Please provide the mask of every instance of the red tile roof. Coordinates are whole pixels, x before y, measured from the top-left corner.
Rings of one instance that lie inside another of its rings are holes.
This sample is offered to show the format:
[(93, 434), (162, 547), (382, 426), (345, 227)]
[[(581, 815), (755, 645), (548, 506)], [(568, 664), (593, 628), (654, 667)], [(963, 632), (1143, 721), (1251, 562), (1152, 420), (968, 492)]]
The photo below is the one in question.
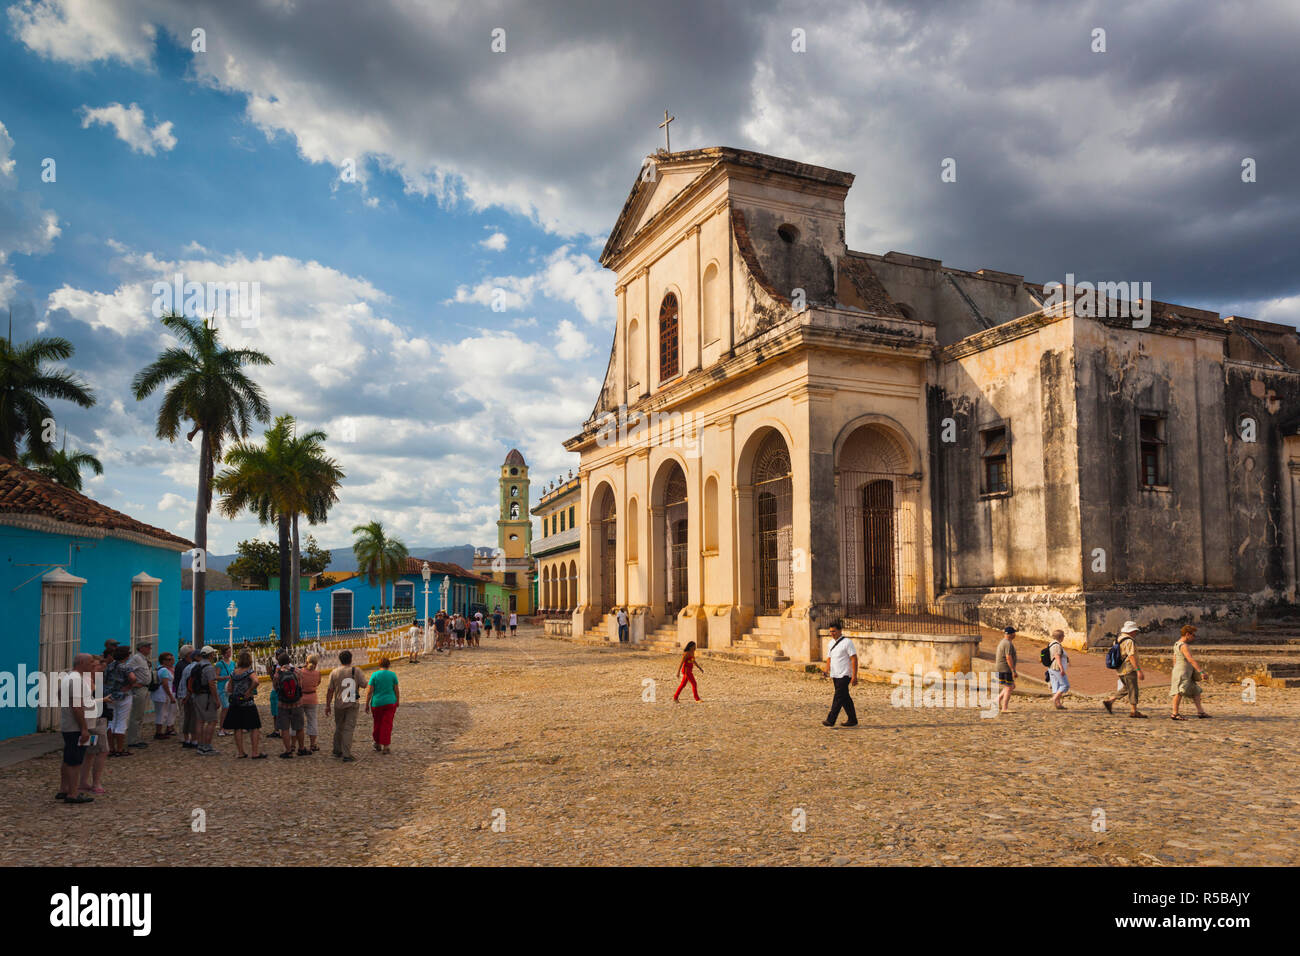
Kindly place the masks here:
[(106, 506), (84, 495), (64, 487), (32, 470), (22, 467), (11, 459), (0, 458), (0, 515), (17, 518), (29, 516), (70, 524), (104, 533), (126, 533), (148, 537), (165, 546), (172, 546), (178, 551), (193, 548), (193, 543), (164, 530), (147, 524)]
[[(454, 563), (428, 561), (433, 577), (450, 575), (473, 580), (491, 581), (491, 578), (466, 569)], [(409, 557), (399, 573), (421, 575), (424, 559)]]

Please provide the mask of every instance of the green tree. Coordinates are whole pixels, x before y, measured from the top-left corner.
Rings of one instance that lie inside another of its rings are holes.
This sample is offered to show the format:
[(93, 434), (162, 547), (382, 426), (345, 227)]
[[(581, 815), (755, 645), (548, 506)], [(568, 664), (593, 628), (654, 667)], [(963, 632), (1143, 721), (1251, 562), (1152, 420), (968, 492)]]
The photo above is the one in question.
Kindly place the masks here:
[(311, 575), (318, 574), (326, 570), (333, 558), (330, 550), (322, 548), (318, 545), (313, 536), (309, 534), (306, 540), (305, 546), (301, 560), (301, 573)]
[(67, 370), (47, 368), (47, 363), (66, 360), (74, 353), (74, 347), (68, 340), (60, 337), (34, 338), (18, 346), (13, 345), (11, 338), (0, 340), (0, 456), (15, 460), (19, 459), (19, 448), (23, 443), (35, 464), (48, 464), (52, 456), (51, 445), (40, 438), (45, 421), (54, 417), (45, 399), (66, 400), (84, 408), (92, 407), (96, 401), (90, 388)]
[(292, 417), (280, 415), (266, 432), (264, 445), (242, 440), (236, 443), (227, 451), (224, 460), (226, 467), (213, 480), (213, 488), (223, 496), (219, 509), (227, 518), (233, 518), (247, 509), (263, 524), (275, 523), (277, 528), (280, 619), (280, 636), (283, 647), (292, 645), (290, 598), (295, 589), (291, 587), (290, 532), (295, 496), (290, 453)]
[[(193, 425), (186, 435), (188, 442), (201, 432), (194, 540), (197, 547), (207, 552), (207, 516), (211, 507), (213, 466), (221, 460), (226, 439), (247, 439), (252, 421), (267, 422), (270, 418), (270, 408), (259, 385), (244, 372), (245, 367), (274, 364), (266, 354), (252, 349), (228, 349), (220, 343), (217, 329), (203, 322), (172, 313), (161, 318), (164, 329), (178, 340), (135, 376), (131, 386), (137, 400), (143, 400), (166, 385), (156, 422), (156, 436), (173, 443), (181, 432), (181, 422), (188, 421)], [(196, 647), (204, 642), (205, 574), (196, 573), (193, 588)]]
[(80, 492), (83, 486), (81, 471), (87, 467), (97, 475), (103, 475), (103, 464), (94, 456), (84, 452), (74, 452), (70, 454), (63, 448), (51, 453), (47, 462), (39, 463), (31, 451), (24, 451), (20, 457), (20, 463), (59, 484), (72, 490)]
[(360, 572), (366, 573), (370, 585), (380, 583), (380, 603), (381, 611), (385, 606), (384, 582), (396, 578), (408, 557), (408, 550), (398, 538), (387, 535), (381, 522), (373, 521), (365, 525), (358, 525), (353, 528), (353, 534), (357, 536), (353, 548)]
[(290, 417), (289, 423), (293, 433), (287, 450), (288, 460), (287, 467), (292, 486), (292, 499), (287, 504), (293, 509), (291, 521), (292, 555), (290, 579), (293, 583), (291, 598), (291, 625), (296, 639), (300, 631), (301, 593), (300, 589), (301, 561), (298, 526), (299, 517), (305, 515), (311, 525), (326, 521), (329, 508), (338, 501), (338, 490), (345, 475), (335, 460), (325, 455), (324, 444), (327, 437), (324, 431), (315, 430), (298, 435)]
[(269, 587), (269, 578), (278, 573), (279, 561), (279, 554), (277, 546), (271, 542), (254, 539), (240, 542), (237, 546), (238, 557), (227, 566), (226, 572), (231, 578), (243, 583), (253, 584), (263, 589)]

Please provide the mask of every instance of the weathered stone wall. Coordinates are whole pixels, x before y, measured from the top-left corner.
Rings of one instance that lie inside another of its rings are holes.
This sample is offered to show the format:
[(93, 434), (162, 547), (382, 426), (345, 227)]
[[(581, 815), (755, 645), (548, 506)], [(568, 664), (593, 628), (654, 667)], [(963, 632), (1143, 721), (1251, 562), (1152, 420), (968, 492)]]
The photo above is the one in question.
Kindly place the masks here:
[[(940, 362), (931, 429), (933, 458), (941, 476), (936, 504), (943, 533), (942, 586), (947, 589), (1040, 586), (1079, 587), (1080, 559), (1071, 321), (1060, 320), (1024, 329), (995, 329), (983, 334), (988, 343), (981, 350), (950, 350)], [(1010, 493), (982, 494), (981, 429), (1003, 424), (1010, 434)], [(945, 419), (952, 419), (952, 442), (945, 442)]]

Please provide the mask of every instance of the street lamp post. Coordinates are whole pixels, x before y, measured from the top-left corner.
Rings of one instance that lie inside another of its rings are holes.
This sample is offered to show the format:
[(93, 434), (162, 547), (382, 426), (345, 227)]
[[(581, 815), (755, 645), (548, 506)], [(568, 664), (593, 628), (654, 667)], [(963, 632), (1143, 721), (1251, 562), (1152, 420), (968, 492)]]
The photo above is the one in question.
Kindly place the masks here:
[(227, 613), (229, 621), (228, 628), (228, 643), (233, 656), (233, 632), (238, 611), (236, 604), (232, 599), (229, 604), (227, 609)]
[(441, 609), (444, 613), (448, 611), (448, 599), (450, 588), (450, 579), (449, 575), (445, 575), (439, 589), (441, 602)]
[(316, 622), (316, 638), (319, 643), (320, 637), (320, 621), (322, 610), (320, 604), (316, 602), (315, 606)]
[(428, 621), (429, 620), (428, 607), (430, 591), (429, 585), (432, 573), (431, 569), (427, 561), (422, 563), (421, 573), (424, 583), (424, 624), (423, 649), (427, 651), (429, 644)]

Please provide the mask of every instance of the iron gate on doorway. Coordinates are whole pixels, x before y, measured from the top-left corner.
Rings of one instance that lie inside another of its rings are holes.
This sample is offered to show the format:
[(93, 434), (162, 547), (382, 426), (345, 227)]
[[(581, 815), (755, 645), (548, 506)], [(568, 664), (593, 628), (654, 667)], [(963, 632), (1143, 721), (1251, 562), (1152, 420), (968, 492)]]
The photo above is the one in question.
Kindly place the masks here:
[(839, 471), (836, 477), (840, 523), (842, 594), (845, 613), (849, 615), (911, 606), (924, 599), (920, 592), (920, 574), (918, 557), (921, 482), (917, 476), (874, 472)]

